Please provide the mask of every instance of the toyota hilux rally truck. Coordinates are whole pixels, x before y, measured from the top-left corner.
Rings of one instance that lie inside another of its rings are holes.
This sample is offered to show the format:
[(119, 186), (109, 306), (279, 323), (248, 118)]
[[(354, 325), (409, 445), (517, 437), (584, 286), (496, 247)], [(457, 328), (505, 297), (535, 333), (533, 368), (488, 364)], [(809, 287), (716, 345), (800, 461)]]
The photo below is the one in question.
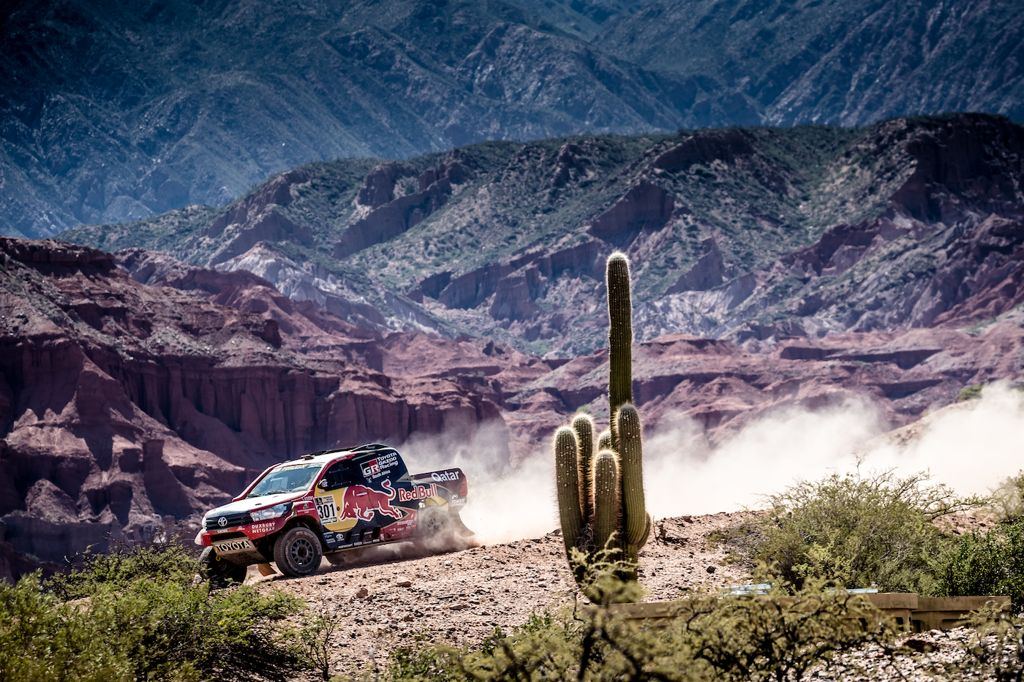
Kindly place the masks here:
[(336, 449), (309, 454), (268, 468), (230, 503), (205, 513), (196, 543), (205, 547), (200, 560), (207, 577), (215, 586), (244, 580), (247, 565), (258, 564), (265, 574), (272, 572), (268, 564), (273, 561), (284, 575), (294, 577), (310, 575), (317, 570), (324, 555), (333, 563), (342, 563), (341, 555), (351, 549), (406, 540), (427, 540), (468, 533), (458, 514), (467, 496), (467, 481), (462, 471), (456, 468), (411, 475), (396, 449), (376, 443), (350, 448)]

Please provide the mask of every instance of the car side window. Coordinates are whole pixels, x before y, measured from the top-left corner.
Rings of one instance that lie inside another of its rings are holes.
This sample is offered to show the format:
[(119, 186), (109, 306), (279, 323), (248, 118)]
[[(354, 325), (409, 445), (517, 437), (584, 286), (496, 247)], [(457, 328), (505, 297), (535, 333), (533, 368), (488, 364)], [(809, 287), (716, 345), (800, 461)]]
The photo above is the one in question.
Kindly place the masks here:
[(359, 482), (360, 473), (353, 460), (348, 460), (336, 463), (329, 468), (322, 479), (319, 487), (324, 490), (333, 490), (349, 486)]

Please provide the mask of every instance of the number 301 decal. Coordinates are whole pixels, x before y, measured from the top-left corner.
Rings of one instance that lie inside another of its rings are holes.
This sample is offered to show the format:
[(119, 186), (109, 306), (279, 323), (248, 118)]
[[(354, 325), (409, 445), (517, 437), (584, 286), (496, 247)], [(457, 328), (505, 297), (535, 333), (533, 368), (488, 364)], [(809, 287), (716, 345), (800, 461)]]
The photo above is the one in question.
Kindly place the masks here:
[(314, 500), (317, 512), (323, 523), (330, 523), (337, 520), (337, 514), (334, 496), (323, 496), (321, 497), (315, 497)]

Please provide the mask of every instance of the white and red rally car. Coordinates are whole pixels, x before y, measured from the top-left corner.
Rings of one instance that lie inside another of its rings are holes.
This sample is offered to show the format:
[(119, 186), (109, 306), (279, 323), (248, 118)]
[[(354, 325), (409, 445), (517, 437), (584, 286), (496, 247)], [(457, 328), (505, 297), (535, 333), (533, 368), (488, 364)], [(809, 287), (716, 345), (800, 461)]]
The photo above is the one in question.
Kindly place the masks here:
[(410, 475), (400, 454), (394, 448), (377, 443), (314, 453), (268, 468), (230, 503), (205, 513), (202, 528), (194, 542), (205, 547), (200, 560), (209, 579), (216, 584), (244, 580), (247, 565), (275, 563), (285, 576), (306, 576), (316, 571), (323, 556), (337, 563), (339, 553), (358, 547), (422, 538), (434, 538), (453, 533), (468, 533), (457, 512), (466, 501), (467, 482), (462, 470), (455, 468)]

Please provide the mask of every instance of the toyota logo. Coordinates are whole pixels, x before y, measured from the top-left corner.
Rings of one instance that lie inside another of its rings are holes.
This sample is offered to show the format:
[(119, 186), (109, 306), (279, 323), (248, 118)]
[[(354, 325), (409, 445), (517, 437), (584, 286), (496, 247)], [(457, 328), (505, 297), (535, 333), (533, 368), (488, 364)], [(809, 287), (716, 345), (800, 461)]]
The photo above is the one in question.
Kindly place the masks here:
[(227, 518), (225, 517), (220, 517), (217, 522), (218, 526), (222, 527), (226, 527), (228, 523)]

